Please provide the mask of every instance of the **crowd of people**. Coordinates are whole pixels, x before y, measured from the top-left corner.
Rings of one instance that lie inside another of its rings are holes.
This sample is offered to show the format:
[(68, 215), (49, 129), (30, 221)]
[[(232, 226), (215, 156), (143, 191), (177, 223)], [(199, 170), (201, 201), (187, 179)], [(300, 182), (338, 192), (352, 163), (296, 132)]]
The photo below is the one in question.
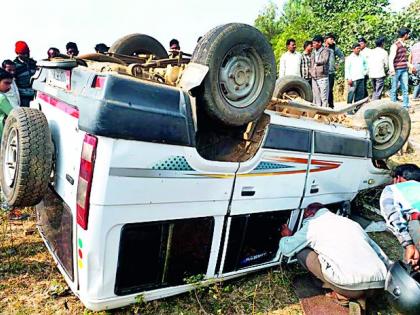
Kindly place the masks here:
[[(399, 30), (397, 40), (391, 45), (389, 53), (384, 49), (385, 37), (379, 37), (375, 42), (376, 47), (372, 49), (368, 47), (366, 39), (361, 36), (352, 46), (352, 53), (346, 57), (342, 51), (336, 44), (335, 34), (329, 33), (324, 36), (317, 35), (312, 39), (304, 42), (302, 54), (296, 51), (296, 42), (293, 38), (286, 41), (287, 52), (281, 56), (279, 66), (279, 78), (289, 75), (302, 77), (311, 85), (315, 104), (324, 107), (334, 108), (334, 100), (333, 91), (338, 63), (345, 63), (344, 77), (348, 87), (347, 103), (357, 102), (368, 97), (367, 82), (371, 79), (372, 89), (371, 100), (381, 99), (383, 95), (384, 85), (387, 74), (392, 77), (392, 84), (390, 95), (392, 101), (397, 101), (398, 88), (401, 89), (403, 97), (403, 107), (412, 113), (414, 109), (410, 106), (408, 89), (409, 73), (420, 76), (420, 41), (413, 45), (408, 55), (407, 41), (410, 35), (410, 29), (404, 27)], [(420, 85), (415, 85), (412, 99), (420, 100)]]

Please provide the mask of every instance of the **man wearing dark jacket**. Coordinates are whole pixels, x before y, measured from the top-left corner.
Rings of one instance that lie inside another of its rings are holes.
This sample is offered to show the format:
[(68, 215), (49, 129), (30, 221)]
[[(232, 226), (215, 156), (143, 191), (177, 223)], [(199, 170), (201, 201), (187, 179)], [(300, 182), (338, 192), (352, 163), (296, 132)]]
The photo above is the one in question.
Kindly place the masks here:
[(312, 87), (314, 99), (314, 103), (323, 107), (328, 107), (329, 81), (328, 77), (329, 71), (329, 60), (330, 50), (326, 48), (322, 45), (323, 41), (322, 36), (318, 35), (313, 38), (313, 47), (314, 49), (311, 58), (311, 67), (310, 72), (312, 79)]
[(15, 51), (17, 55), (16, 59), (13, 61), (16, 65), (16, 71), (15, 78), (16, 84), (18, 88), (22, 107), (28, 107), (31, 100), (33, 100), (35, 93), (31, 86), (30, 78), (35, 74), (36, 70), (36, 61), (30, 58), (30, 50), (26, 42), (22, 41), (18, 41), (15, 45)]

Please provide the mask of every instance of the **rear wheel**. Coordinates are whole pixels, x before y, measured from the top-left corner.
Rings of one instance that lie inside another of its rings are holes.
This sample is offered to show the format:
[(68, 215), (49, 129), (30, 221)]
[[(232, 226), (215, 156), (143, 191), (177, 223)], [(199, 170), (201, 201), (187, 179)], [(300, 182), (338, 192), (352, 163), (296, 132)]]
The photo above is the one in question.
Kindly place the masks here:
[(291, 98), (295, 98), (299, 97), (309, 102), (313, 102), (313, 96), (312, 89), (309, 83), (304, 79), (298, 76), (284, 76), (286, 77), (279, 78), (277, 82), (276, 81), (276, 86), (274, 92), (274, 97), (282, 99), (286, 95)]
[(159, 41), (152, 37), (144, 34), (130, 34), (119, 39), (110, 47), (109, 52), (112, 53), (131, 56), (143, 54), (150, 54), (154, 55), (158, 59), (164, 59), (168, 58), (168, 54), (165, 49)]
[(48, 123), (44, 115), (41, 111), (30, 108), (16, 108), (9, 115), (6, 122), (3, 134), (0, 157), (1, 162), (0, 173), (1, 186), (5, 197), (9, 205), (22, 207), (35, 205), (41, 201), (47, 189), (51, 173), (53, 149)]
[(408, 112), (398, 104), (385, 100), (376, 100), (363, 106), (356, 114), (364, 118), (370, 133), (372, 144), (372, 154), (374, 159), (385, 159), (393, 155), (401, 149), (408, 139), (411, 128), (411, 120)]
[(200, 41), (193, 54), (191, 61), (208, 66), (209, 70), (201, 86), (193, 93), (197, 98), (197, 103), (209, 116), (226, 125), (233, 126), (240, 126), (258, 118), (262, 113), (271, 99), (274, 88), (276, 71), (274, 55), (270, 45), (262, 34), (256, 29), (248, 25), (235, 23), (218, 26), (206, 34)]

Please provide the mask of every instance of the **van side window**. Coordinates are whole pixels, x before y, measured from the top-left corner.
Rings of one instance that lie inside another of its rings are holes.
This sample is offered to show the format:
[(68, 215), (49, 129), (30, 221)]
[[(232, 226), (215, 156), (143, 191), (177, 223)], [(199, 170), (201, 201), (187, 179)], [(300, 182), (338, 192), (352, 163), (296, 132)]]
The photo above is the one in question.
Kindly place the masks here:
[(315, 144), (314, 153), (320, 153), (327, 154), (348, 156), (359, 157), (371, 157), (371, 145), (370, 141), (363, 139), (358, 138), (348, 137), (342, 135), (320, 132), (315, 132)]
[(281, 150), (286, 150), (302, 152), (310, 152), (311, 144), (311, 131), (309, 130), (281, 126), (271, 125), (270, 124), (268, 134), (263, 147), (265, 148)]
[(124, 295), (149, 289), (185, 284), (185, 278), (195, 275), (206, 274), (210, 253), (213, 232), (214, 220), (213, 216), (204, 218), (196, 218), (149, 223), (143, 223), (127, 224), (122, 227), (121, 233), (115, 289), (115, 295)]

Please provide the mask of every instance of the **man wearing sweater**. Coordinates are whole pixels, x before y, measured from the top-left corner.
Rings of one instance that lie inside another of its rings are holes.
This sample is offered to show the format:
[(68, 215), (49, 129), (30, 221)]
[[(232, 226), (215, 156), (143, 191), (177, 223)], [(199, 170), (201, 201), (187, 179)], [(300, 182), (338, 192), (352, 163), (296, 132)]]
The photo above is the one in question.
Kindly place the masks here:
[[(411, 111), (409, 103), (408, 88), (408, 70), (411, 66), (408, 61), (407, 55), (407, 51), (405, 43), (409, 38), (410, 30), (404, 27), (399, 30), (398, 36), (398, 40), (392, 45), (390, 49), (389, 60), (389, 72), (392, 77), (391, 98), (393, 102), (397, 102), (397, 94), (398, 84), (399, 82), (403, 95), (403, 107), (408, 110)], [(413, 73), (416, 73), (416, 68), (412, 69)]]

